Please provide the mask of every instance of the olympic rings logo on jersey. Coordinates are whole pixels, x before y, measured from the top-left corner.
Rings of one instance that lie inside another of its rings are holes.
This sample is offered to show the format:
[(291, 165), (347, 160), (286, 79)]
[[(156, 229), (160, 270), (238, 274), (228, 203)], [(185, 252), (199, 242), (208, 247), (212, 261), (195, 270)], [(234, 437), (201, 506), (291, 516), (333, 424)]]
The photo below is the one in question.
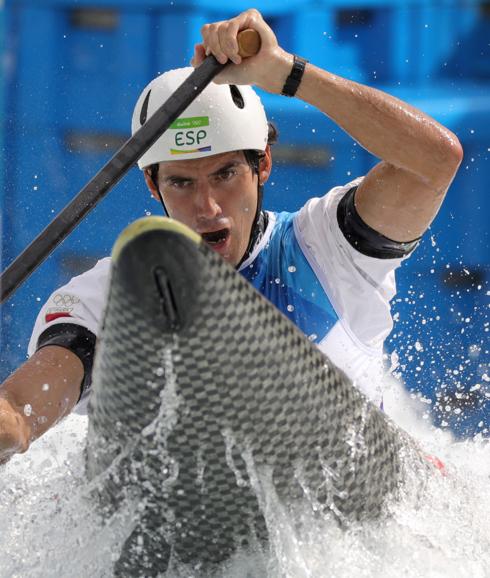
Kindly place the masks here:
[(64, 294), (58, 293), (54, 295), (52, 300), (56, 306), (61, 307), (66, 307), (64, 308), (72, 307), (81, 301), (78, 297), (68, 294)]

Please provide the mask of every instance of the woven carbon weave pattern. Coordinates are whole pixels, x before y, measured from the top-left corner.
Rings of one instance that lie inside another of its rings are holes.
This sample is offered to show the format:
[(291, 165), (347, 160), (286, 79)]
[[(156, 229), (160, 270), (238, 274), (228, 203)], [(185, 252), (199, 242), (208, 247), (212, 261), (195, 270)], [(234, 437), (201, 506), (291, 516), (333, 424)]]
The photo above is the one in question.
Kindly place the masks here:
[[(91, 478), (102, 474), (101, 496), (112, 503), (128, 492), (144, 504), (141, 521), (126, 546), (121, 568), (165, 569), (170, 550), (182, 561), (220, 562), (250, 539), (267, 540), (266, 526), (248, 476), (249, 458), (257, 469), (265, 465), (272, 469), (276, 493), (285, 504), (307, 496), (316, 506), (334, 512), (342, 523), (378, 517), (404, 475), (399, 453), (412, 443), (335, 368), (302, 333), (214, 252), (173, 231), (155, 230), (137, 236), (126, 245), (113, 267), (106, 312), (97, 350), (90, 403), (87, 466)], [(177, 313), (179, 328), (172, 331), (168, 319)], [(109, 475), (102, 475), (118, 455), (119, 463), (111, 466)], [(162, 282), (167, 288), (162, 302)]]

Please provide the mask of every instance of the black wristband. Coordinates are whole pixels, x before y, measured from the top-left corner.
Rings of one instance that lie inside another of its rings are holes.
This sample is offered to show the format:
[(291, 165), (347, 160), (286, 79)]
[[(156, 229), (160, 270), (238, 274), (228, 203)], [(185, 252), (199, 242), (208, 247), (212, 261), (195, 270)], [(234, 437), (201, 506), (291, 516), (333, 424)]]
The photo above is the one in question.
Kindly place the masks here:
[(282, 89), (281, 94), (289, 97), (293, 97), (295, 95), (300, 84), (304, 73), (307, 62), (308, 61), (304, 59), (295, 55), (294, 56), (293, 67)]

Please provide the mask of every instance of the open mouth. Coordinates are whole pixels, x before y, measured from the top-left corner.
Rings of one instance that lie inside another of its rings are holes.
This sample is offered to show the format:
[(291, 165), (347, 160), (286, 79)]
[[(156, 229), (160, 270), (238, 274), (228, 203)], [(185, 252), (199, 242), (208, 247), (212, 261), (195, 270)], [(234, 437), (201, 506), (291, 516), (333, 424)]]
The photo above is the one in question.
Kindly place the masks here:
[(206, 233), (201, 233), (201, 236), (205, 242), (211, 246), (218, 246), (224, 244), (227, 240), (230, 234), (230, 230), (227, 228), (225, 228), (220, 230)]

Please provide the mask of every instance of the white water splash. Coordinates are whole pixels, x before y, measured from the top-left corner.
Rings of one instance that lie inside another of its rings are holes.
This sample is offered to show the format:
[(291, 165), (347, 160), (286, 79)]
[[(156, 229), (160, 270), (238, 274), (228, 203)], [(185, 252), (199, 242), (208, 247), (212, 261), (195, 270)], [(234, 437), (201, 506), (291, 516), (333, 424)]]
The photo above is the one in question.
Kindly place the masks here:
[[(464, 576), (483, 578), (490, 576), (490, 444), (482, 438), (456, 443), (448, 433), (433, 429), (420, 417), (426, 409), (422, 403), (420, 408), (395, 384), (390, 384), (385, 400), (386, 411), (422, 444), (427, 453), (438, 456), (446, 464), (447, 476), (437, 475), (429, 483), (425, 499), (414, 506), (402, 502), (393, 506), (393, 516), (380, 522), (366, 523), (343, 532), (329, 516), (320, 518), (305, 509), (286, 510), (277, 498), (267, 469), (252, 473), (251, 481), (259, 496), (271, 536), (271, 550), (266, 552), (239, 552), (216, 572), (215, 578), (310, 578), (393, 577), (454, 578)], [(72, 415), (34, 444), (27, 454), (15, 457), (0, 469), (0, 578), (27, 577), (31, 578), (106, 577), (112, 576), (112, 566), (135, 512), (129, 508), (124, 517), (118, 516), (102, 526), (88, 498), (88, 489), (85, 481), (83, 451), (87, 426), (87, 418)], [(173, 570), (170, 578), (197, 577), (197, 573), (182, 568)]]

